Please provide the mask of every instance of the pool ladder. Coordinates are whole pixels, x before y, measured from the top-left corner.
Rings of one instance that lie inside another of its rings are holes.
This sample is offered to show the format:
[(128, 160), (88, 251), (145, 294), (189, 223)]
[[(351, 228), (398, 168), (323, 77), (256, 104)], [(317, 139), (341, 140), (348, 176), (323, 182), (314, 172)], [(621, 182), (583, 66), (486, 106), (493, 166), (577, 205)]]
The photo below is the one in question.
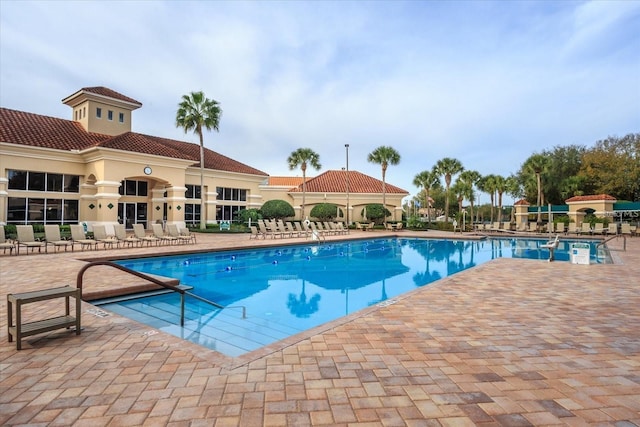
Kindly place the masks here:
[(612, 240), (621, 236), (623, 239), (623, 248), (621, 249), (614, 249), (608, 248), (609, 251), (625, 251), (626, 253), (626, 235), (616, 234), (599, 243), (598, 243), (596, 247), (599, 248), (603, 245)]
[(146, 280), (167, 289), (180, 294), (181, 298), (181, 315), (180, 326), (184, 328), (185, 310), (185, 296), (189, 296), (200, 301), (208, 304), (220, 309), (225, 309), (238, 308), (242, 309), (242, 319), (246, 319), (246, 306), (224, 306), (192, 293), (178, 286), (169, 285), (161, 280), (149, 275), (136, 271), (115, 263), (108, 261), (93, 261), (83, 266), (77, 274), (76, 287), (80, 290), (80, 294), (82, 298), (83, 276), (85, 271), (92, 267), (101, 265), (113, 267), (120, 270)]

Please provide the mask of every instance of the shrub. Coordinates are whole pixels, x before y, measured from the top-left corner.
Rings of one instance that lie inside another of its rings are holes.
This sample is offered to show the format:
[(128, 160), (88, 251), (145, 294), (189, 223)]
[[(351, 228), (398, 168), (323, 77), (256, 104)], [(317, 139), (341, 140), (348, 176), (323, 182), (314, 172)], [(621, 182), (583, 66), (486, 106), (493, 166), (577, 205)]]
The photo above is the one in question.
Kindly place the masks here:
[(383, 222), (385, 218), (391, 216), (391, 212), (387, 209), (381, 204), (368, 204), (362, 209), (361, 214), (364, 217), (366, 214), (366, 218), (378, 224)]
[(237, 221), (241, 224), (247, 224), (250, 219), (252, 223), (257, 223), (258, 219), (262, 219), (262, 215), (258, 209), (242, 209), (237, 212), (236, 217)]
[(337, 214), (339, 208), (336, 204), (328, 203), (321, 203), (316, 205), (312, 208), (310, 212), (310, 216), (316, 218), (321, 221), (330, 221), (334, 220), (338, 216), (343, 216), (341, 208), (340, 211), (340, 215)]
[(295, 212), (293, 207), (287, 202), (283, 200), (271, 200), (264, 203), (261, 208), (260, 211), (262, 215), (265, 219), (282, 219), (295, 216)]

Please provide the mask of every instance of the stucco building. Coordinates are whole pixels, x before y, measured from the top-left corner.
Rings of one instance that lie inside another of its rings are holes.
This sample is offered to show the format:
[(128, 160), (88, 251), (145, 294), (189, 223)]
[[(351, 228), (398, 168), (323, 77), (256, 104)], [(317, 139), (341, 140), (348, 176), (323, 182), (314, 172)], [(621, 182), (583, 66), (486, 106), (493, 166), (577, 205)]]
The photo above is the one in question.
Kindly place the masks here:
[[(132, 112), (142, 106), (140, 102), (105, 87), (82, 88), (61, 101), (72, 109), (72, 119), (68, 120), (0, 107), (0, 224), (95, 223), (151, 224), (158, 221), (197, 224), (203, 214), (207, 223), (232, 220), (239, 209), (260, 208), (265, 201), (275, 199), (287, 200), (295, 208), (297, 219), (301, 217), (302, 179), (269, 177), (268, 173), (205, 148), (204, 163), (204, 194), (200, 194), (200, 162), (199, 145), (155, 136), (132, 132)], [(350, 170), (348, 192), (346, 171), (329, 171), (308, 179), (305, 206), (306, 214), (317, 203), (336, 203), (344, 209), (349, 199), (349, 217), (352, 222), (362, 219), (360, 205), (382, 202), (382, 181)], [(393, 214), (392, 221), (401, 219), (402, 198), (408, 195), (406, 191), (386, 183), (386, 206)], [(204, 198), (205, 211), (201, 213), (200, 198)]]

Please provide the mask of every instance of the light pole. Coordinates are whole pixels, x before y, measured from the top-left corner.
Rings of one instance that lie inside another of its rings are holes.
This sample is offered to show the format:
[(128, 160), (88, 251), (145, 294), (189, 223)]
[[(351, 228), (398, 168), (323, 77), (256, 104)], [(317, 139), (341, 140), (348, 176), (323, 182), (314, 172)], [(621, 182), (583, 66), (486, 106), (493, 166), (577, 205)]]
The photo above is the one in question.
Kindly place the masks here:
[(350, 224), (349, 219), (349, 144), (345, 144), (346, 154), (346, 225), (348, 228)]

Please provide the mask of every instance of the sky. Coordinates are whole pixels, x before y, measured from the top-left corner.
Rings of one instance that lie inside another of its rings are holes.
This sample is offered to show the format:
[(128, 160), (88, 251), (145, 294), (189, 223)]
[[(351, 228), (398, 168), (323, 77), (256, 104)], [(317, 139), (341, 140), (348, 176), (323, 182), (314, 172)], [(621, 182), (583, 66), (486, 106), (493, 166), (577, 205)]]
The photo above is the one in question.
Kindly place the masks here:
[[(414, 177), (446, 157), (457, 158), (466, 169), (505, 176), (516, 173), (531, 154), (573, 144), (590, 147), (600, 139), (640, 132), (640, 1), (353, 1), (91, 1), (51, 1), (33, 2), (0, 0), (0, 106), (70, 120), (72, 111), (60, 101), (83, 87), (105, 86), (141, 102), (143, 107), (133, 112), (132, 125), (135, 132), (198, 143), (197, 136), (174, 126), (177, 108), (182, 96), (196, 90), (219, 102), (223, 111), (218, 132), (205, 132), (204, 146), (275, 176), (301, 176), (301, 171), (288, 169), (287, 157), (298, 148), (310, 148), (320, 155), (321, 170), (307, 169), (308, 177), (347, 166), (347, 143), (349, 168), (381, 179), (381, 165), (367, 162), (367, 155), (380, 146), (392, 146), (401, 156), (400, 164), (388, 166), (386, 181), (415, 195)], [(480, 203), (488, 203), (489, 196), (478, 193)]]

